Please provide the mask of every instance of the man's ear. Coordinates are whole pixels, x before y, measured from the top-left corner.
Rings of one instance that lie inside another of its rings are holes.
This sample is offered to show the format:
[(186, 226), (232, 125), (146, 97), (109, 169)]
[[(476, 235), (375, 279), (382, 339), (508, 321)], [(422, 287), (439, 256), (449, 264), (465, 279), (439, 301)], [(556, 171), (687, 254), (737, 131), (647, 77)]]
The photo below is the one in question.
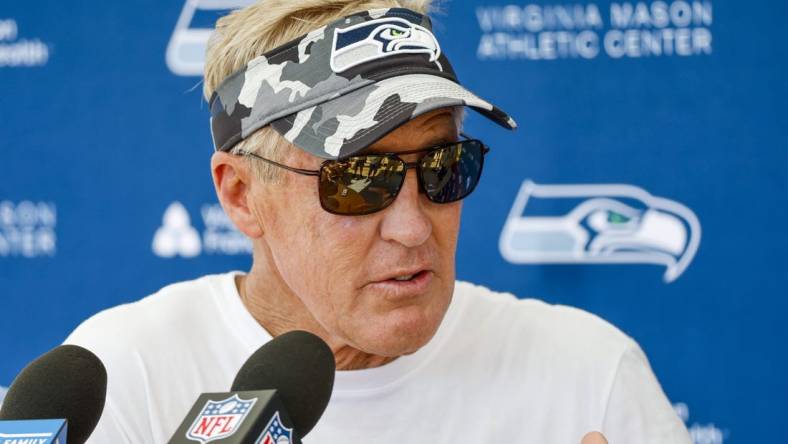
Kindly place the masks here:
[(249, 164), (245, 158), (224, 152), (217, 151), (211, 156), (211, 168), (213, 180), (217, 196), (225, 212), (237, 228), (251, 239), (259, 238), (263, 235), (263, 231), (252, 209), (249, 205), (251, 201), (252, 181), (254, 176), (250, 170)]

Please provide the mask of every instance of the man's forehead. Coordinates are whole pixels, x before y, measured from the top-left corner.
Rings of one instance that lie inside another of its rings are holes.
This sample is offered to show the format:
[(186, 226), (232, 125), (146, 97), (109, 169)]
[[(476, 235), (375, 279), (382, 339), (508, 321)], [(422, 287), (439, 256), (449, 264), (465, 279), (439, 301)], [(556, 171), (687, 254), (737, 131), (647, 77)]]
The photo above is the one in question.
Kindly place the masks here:
[(457, 140), (458, 136), (458, 130), (455, 115), (456, 111), (452, 108), (443, 108), (431, 111), (408, 121), (362, 151), (363, 152), (393, 152), (423, 148)]

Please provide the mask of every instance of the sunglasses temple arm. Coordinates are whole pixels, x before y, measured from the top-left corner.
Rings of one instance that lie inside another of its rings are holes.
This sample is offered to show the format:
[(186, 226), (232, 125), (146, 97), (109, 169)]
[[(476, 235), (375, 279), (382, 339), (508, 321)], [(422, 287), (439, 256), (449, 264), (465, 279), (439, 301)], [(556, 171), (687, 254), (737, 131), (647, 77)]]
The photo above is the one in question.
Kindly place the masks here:
[(311, 170), (298, 168), (279, 163), (270, 159), (265, 158), (254, 153), (246, 151), (243, 151), (238, 154), (252, 157), (254, 158), (276, 166), (295, 173), (310, 176), (320, 176), (320, 170)]

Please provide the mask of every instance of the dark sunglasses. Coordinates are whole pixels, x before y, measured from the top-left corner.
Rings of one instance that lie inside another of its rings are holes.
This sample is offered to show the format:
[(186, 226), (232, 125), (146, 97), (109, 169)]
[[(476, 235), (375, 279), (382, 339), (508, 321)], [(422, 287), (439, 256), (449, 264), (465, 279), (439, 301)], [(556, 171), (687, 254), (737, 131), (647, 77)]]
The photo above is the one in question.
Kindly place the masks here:
[[(323, 209), (336, 215), (366, 215), (382, 210), (392, 203), (403, 186), (408, 169), (416, 169), (420, 190), (434, 203), (451, 203), (467, 197), (475, 188), (480, 180), (484, 157), (489, 150), (480, 140), (468, 139), (416, 150), (393, 153), (379, 153), (351, 156), (341, 159), (324, 161), (319, 170), (308, 170), (288, 166), (246, 151), (240, 153), (299, 174), (319, 177), (318, 185), (320, 202)], [(406, 162), (398, 156), (418, 153), (425, 153), (417, 162)]]

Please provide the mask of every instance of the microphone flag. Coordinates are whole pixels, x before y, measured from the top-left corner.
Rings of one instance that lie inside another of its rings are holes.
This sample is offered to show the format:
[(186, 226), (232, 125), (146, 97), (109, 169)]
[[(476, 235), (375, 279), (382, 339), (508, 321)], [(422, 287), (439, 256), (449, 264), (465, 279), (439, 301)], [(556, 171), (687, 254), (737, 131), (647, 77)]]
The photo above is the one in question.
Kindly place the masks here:
[(0, 420), (0, 444), (67, 444), (67, 421), (64, 419), (42, 419), (40, 420)]
[(233, 394), (233, 396), (221, 401), (208, 400), (187, 434), (187, 437), (196, 441), (207, 442), (220, 439), (234, 434), (247, 415), (249, 411), (258, 399), (256, 398), (245, 400), (239, 398), (237, 394)]
[(287, 444), (292, 443), (292, 428), (288, 428), (281, 423), (278, 411), (267, 425), (258, 441), (261, 444)]
[(276, 390), (259, 390), (257, 391), (240, 391), (217, 393), (205, 393), (201, 395), (170, 440), (169, 444), (290, 444), (299, 444), (300, 440), (293, 434), (293, 425)]

